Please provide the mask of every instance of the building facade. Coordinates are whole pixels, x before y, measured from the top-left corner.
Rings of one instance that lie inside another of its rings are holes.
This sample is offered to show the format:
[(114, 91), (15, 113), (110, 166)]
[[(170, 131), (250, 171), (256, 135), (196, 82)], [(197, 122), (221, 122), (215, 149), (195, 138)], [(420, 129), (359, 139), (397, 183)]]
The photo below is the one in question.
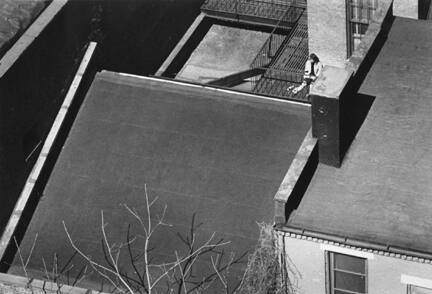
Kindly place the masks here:
[[(358, 46), (367, 29), (380, 2), (390, 2), (387, 0), (316, 0), (307, 2), (308, 16), (309, 52), (313, 52), (318, 55), (323, 62), (328, 65), (343, 67), (346, 61)], [(419, 0), (395, 0), (393, 3), (393, 14), (396, 16), (418, 19), (419, 15)]]
[[(423, 145), (432, 140), (430, 129), (419, 127), (425, 124), (429, 126), (430, 94), (432, 90), (424, 75), (430, 76), (431, 71), (422, 66), (432, 58), (430, 51), (432, 25), (427, 21), (419, 20), (419, 1), (385, 1), (376, 1), (329, 1), (308, 1), (309, 51), (315, 52), (326, 65), (322, 74), (311, 88), (312, 129), (310, 138), (306, 138), (276, 195), (275, 225), (288, 274), (298, 293), (335, 294), (432, 293), (432, 249), (430, 245), (432, 222), (429, 216), (431, 187), (429, 183), (431, 157), (424, 153)], [(371, 101), (358, 125), (353, 127), (361, 108), (368, 99)], [(363, 28), (367, 17), (368, 26)], [(412, 159), (419, 157), (414, 165)]]
[(308, 293), (359, 293), (382, 294), (420, 294), (432, 293), (432, 267), (430, 259), (418, 258), (407, 255), (369, 249), (369, 250), (354, 249), (350, 246), (337, 245), (333, 242), (317, 238), (307, 237), (297, 234), (282, 233), (279, 237), (284, 239), (285, 252), (289, 252), (290, 261), (295, 267), (299, 274), (291, 273), (291, 278), (296, 284), (299, 294)]

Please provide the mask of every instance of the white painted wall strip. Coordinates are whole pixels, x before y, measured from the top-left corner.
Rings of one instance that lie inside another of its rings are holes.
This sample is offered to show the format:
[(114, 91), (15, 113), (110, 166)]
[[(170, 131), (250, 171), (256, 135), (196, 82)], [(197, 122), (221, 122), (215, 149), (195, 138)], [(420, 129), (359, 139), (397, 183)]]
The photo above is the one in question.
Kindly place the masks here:
[(363, 258), (369, 259), (373, 259), (375, 254), (371, 253), (357, 250), (341, 247), (328, 244), (321, 244), (321, 250), (333, 252)]
[(10, 219), (0, 241), (0, 260), (2, 259), (6, 249), (11, 240), (24, 209), (33, 190), (35, 183), (39, 176), (54, 142), (63, 123), (72, 101), (81, 82), (83, 75), (85, 72), (92, 57), (97, 45), (95, 42), (91, 42), (87, 49), (72, 83), (66, 95), (63, 103), (58, 113), (45, 141), (40, 154), (28, 178), (16, 204)]
[(432, 289), (432, 280), (428, 279), (421, 278), (413, 276), (402, 274), (401, 277), (401, 283), (404, 284), (417, 286), (427, 288)]
[(23, 34), (5, 54), (0, 61), (0, 78), (9, 70), (16, 61), (22, 54), (30, 45), (41, 33), (57, 14), (58, 14), (68, 1), (69, 0), (53, 0), (43, 11), (31, 25)]

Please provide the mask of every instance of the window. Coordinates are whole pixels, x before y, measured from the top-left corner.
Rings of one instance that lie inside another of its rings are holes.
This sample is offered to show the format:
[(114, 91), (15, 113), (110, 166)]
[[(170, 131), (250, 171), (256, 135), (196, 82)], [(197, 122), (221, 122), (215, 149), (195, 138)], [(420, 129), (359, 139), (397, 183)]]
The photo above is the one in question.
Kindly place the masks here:
[(348, 45), (347, 50), (348, 57), (352, 55), (352, 53), (358, 46), (368, 27), (368, 26), (377, 7), (377, 0), (347, 0), (347, 40)]
[(422, 287), (411, 285), (407, 285), (407, 293), (410, 294), (432, 294), (432, 289), (430, 289)]
[(328, 288), (330, 294), (352, 294), (367, 293), (366, 259), (333, 252), (328, 252), (327, 259), (328, 263)]

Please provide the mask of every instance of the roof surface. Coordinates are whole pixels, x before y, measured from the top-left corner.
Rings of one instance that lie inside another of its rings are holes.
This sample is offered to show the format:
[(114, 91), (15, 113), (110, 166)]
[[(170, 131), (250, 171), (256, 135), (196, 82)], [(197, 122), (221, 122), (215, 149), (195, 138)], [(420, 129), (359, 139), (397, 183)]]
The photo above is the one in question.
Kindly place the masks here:
[(25, 30), (34, 18), (41, 12), (43, 8), (47, 5), (48, 1), (44, 0), (28, 0), (24, 1), (10, 0), (0, 0), (0, 32), (1, 30), (0, 39), (0, 53), (6, 50), (9, 42), (13, 40), (21, 31)]
[[(241, 253), (254, 247), (258, 233), (257, 221), (271, 222), (273, 217), (273, 198), (295, 154), (310, 126), (310, 107), (287, 102), (266, 100), (248, 95), (231, 93), (149, 78), (132, 77), (103, 71), (96, 76), (57, 162), (22, 243), (22, 252), (28, 252), (37, 233), (38, 238), (29, 270), (42, 270), (41, 256), (50, 261), (56, 251), (65, 261), (72, 252), (61, 223), (64, 219), (72, 236), (87, 253), (98, 259), (104, 258), (100, 243), (100, 210), (104, 210), (109, 238), (113, 241), (126, 241), (127, 223), (134, 222), (121, 203), (136, 208), (145, 216), (144, 188), (147, 184), (150, 198), (159, 197), (152, 209), (156, 215), (167, 205), (165, 222), (174, 227), (164, 227), (154, 236), (155, 258), (171, 255), (182, 246), (175, 233), (188, 231), (193, 212), (197, 212), (197, 221), (203, 223), (199, 230), (201, 241), (217, 231), (217, 237), (232, 241), (232, 245), (226, 249)], [(17, 256), (12, 272), (19, 270), (20, 264)]]
[(340, 169), (323, 165), (319, 165), (297, 212), (289, 221), (290, 225), (316, 231), (328, 233), (410, 249), (432, 252), (432, 165), (432, 154), (429, 149), (432, 144), (432, 69), (430, 65), (432, 61), (432, 23), (401, 18), (396, 17), (387, 40), (359, 92), (365, 94), (377, 96)]

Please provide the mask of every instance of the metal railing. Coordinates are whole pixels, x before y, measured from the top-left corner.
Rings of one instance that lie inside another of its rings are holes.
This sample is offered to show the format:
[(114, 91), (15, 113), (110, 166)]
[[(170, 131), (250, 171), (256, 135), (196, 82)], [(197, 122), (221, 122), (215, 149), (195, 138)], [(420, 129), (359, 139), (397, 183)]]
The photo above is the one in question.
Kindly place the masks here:
[[(282, 47), (282, 46), (288, 39), (289, 33), (288, 35), (281, 31), (281, 26), (282, 20), (286, 18), (287, 15), (290, 15), (295, 18), (296, 23), (304, 11), (304, 8), (298, 13), (298, 7), (288, 7), (283, 15), (279, 19), (269, 36), (259, 51), (259, 52), (252, 62), (250, 67), (253, 68), (268, 67), (273, 59), (278, 53)], [(294, 10), (296, 10), (296, 14), (294, 16), (292, 12)], [(294, 19), (291, 20), (294, 22)]]
[(290, 86), (298, 86), (303, 80), (304, 66), (308, 56), (308, 45), (306, 0), (206, 0), (201, 9), (207, 12), (217, 12), (238, 19), (242, 16), (248, 16), (262, 18), (268, 20), (272, 20), (273, 28), (269, 36), (250, 65), (250, 69), (258, 69), (264, 73), (251, 78), (253, 92), (275, 96), (282, 98), (289, 98), (306, 101), (309, 87), (305, 87), (301, 92), (294, 95), (286, 89)]
[[(207, 11), (212, 11), (230, 14), (232, 14), (234, 18), (238, 19), (242, 16), (256, 17), (276, 21), (280, 20), (281, 25), (288, 26), (288, 27), (295, 23), (299, 16), (305, 8), (306, 4), (305, 0), (206, 0), (201, 7), (202, 10)], [(291, 12), (286, 13), (288, 9)]]
[(278, 51), (271, 64), (271, 67), (283, 70), (287, 70), (298, 73), (303, 73), (305, 63), (308, 57), (308, 38), (307, 17), (305, 13), (299, 20), (291, 32), (287, 39), (282, 49)]
[(296, 86), (300, 85), (303, 79), (303, 72), (302, 74), (291, 72), (286, 70), (282, 70), (273, 68), (269, 68), (255, 83), (253, 88), (253, 92), (261, 94), (268, 95), (285, 99), (287, 98), (296, 100), (307, 101), (307, 95), (309, 91), (308, 87), (303, 88), (298, 94), (294, 94), (286, 89), (291, 86), (297, 87)]
[(302, 83), (305, 63), (308, 57), (307, 15), (305, 10), (293, 28), (288, 35), (284, 36), (282, 42), (280, 38), (274, 38), (278, 35), (272, 33), (250, 66), (253, 67), (266, 68), (266, 72), (262, 75), (252, 80), (253, 87), (253, 91), (257, 93), (266, 94), (283, 98), (288, 98), (300, 100), (307, 100), (308, 88), (310, 87), (305, 87), (302, 91), (294, 95), (286, 89), (291, 86), (297, 86)]

